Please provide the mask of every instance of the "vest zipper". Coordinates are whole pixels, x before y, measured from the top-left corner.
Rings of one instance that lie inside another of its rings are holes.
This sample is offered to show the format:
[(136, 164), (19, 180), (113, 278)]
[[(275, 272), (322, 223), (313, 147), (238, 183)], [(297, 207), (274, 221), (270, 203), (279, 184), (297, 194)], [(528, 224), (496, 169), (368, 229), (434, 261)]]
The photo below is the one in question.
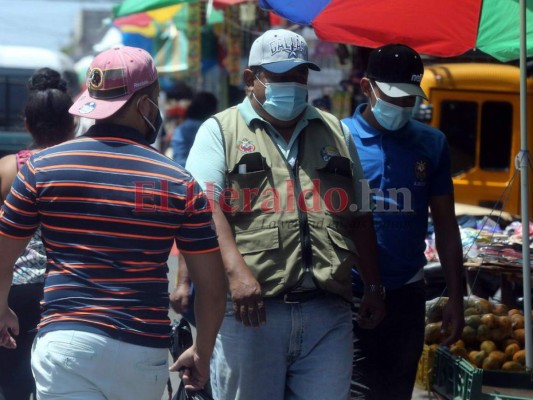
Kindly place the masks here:
[[(305, 271), (308, 272), (312, 269), (312, 250), (310, 237), (310, 233), (308, 221), (307, 214), (300, 209), (298, 202), (299, 197), (302, 191), (300, 183), (298, 176), (299, 162), (297, 157), (295, 161), (294, 170), (288, 169), (293, 176), (295, 193), (296, 207), (298, 213), (299, 225), (299, 234), (302, 246), (302, 256), (304, 263), (305, 267)], [(314, 275), (313, 278), (314, 281)]]
[[(292, 168), (270, 134), (268, 135), (284, 162), (294, 183), (294, 191), (295, 189), (294, 197), (296, 202), (295, 206), (298, 213), (299, 227), (299, 233), (302, 249), (302, 257), (304, 265), (304, 272), (310, 272), (312, 268), (312, 250), (310, 236), (310, 231), (308, 221), (307, 214), (303, 212), (300, 209), (298, 202), (299, 197), (302, 191), (298, 176), (299, 162), (298, 156), (296, 158), (294, 166)], [(313, 274), (311, 272), (312, 280), (318, 289), (319, 286)], [(298, 146), (301, 146), (302, 133), (301, 133)], [(298, 154), (300, 154), (300, 148)]]

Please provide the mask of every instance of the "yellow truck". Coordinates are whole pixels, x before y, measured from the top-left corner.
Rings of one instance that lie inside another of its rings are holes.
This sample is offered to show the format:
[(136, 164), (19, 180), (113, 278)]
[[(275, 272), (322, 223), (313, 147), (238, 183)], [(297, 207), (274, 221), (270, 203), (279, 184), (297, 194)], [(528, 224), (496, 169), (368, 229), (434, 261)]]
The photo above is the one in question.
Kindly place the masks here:
[[(419, 109), (419, 118), (444, 132), (448, 139), (451, 154), (456, 202), (500, 209), (516, 215), (520, 215), (520, 172), (514, 162), (521, 149), (520, 136), (520, 121), (519, 68), (513, 65), (481, 63), (447, 63), (445, 64), (426, 65), (425, 72), (421, 85), (430, 100)], [(533, 79), (529, 78), (527, 82), (528, 143), (530, 158), (533, 148)], [(533, 215), (533, 170), (529, 169), (529, 215)]]

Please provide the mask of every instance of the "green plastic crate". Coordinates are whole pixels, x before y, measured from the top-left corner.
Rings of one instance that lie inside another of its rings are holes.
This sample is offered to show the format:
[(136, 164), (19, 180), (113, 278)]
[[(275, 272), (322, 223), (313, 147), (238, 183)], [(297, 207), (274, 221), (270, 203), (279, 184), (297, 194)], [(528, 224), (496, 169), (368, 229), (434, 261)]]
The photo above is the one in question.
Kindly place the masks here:
[[(472, 365), (464, 359), (453, 355), (448, 348), (441, 347), (436, 350), (433, 373), (433, 384), (432, 389), (447, 400), (533, 400), (533, 375), (529, 372), (485, 371)], [(510, 389), (521, 392), (519, 394), (509, 394)]]

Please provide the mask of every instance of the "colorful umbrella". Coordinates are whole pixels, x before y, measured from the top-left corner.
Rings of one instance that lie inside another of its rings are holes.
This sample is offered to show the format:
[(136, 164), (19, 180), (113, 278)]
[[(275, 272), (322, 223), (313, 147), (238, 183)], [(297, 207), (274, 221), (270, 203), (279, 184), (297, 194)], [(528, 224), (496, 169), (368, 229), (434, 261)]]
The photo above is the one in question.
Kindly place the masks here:
[[(126, 0), (121, 3), (113, 7), (113, 18), (117, 18), (152, 10), (183, 3), (195, 3), (199, 0), (145, 0), (141, 1), (137, 0)], [(250, 0), (213, 0), (212, 2), (215, 8), (221, 8), (245, 2)]]
[[(317, 36), (323, 40), (374, 48), (387, 43), (404, 43), (414, 48), (421, 54), (447, 57), (460, 55), (472, 49), (476, 48), (502, 61), (506, 61), (519, 58), (519, 0), (312, 0), (259, 0), (259, 4), (262, 8), (270, 10), (295, 23), (313, 26)], [(527, 36), (532, 39), (528, 47), (528, 55), (533, 55), (533, 0), (527, 0)]]

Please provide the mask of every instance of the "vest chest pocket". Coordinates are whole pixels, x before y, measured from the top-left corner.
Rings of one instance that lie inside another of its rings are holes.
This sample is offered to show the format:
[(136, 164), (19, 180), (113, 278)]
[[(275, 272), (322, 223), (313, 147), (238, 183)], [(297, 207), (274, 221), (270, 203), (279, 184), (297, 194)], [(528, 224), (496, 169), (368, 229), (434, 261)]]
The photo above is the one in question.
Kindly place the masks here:
[(278, 281), (284, 277), (284, 264), (281, 262), (279, 252), (280, 245), (279, 238), (279, 228), (276, 226), (272, 227), (263, 227), (236, 232), (236, 242), (240, 252), (249, 268), (250, 268), (256, 278), (261, 285), (273, 281)]
[(351, 269), (355, 264), (358, 252), (354, 242), (349, 238), (338, 232), (330, 227), (327, 227), (327, 233), (332, 245), (331, 248), (331, 277), (336, 281), (343, 283), (351, 282)]
[(330, 158), (325, 166), (317, 169), (318, 176), (320, 181), (320, 196), (322, 200), (324, 209), (327, 213), (336, 214), (345, 214), (350, 212), (350, 205), (355, 203), (355, 188), (352, 170), (352, 163), (349, 158), (338, 156), (334, 156)]
[(268, 184), (268, 177), (270, 169), (264, 157), (259, 152), (244, 154), (235, 166), (228, 172), (227, 176), (229, 188), (222, 190), (220, 199), (224, 202), (224, 206), (227, 207), (225, 211), (229, 211), (233, 214), (241, 212), (251, 212), (265, 190)]

